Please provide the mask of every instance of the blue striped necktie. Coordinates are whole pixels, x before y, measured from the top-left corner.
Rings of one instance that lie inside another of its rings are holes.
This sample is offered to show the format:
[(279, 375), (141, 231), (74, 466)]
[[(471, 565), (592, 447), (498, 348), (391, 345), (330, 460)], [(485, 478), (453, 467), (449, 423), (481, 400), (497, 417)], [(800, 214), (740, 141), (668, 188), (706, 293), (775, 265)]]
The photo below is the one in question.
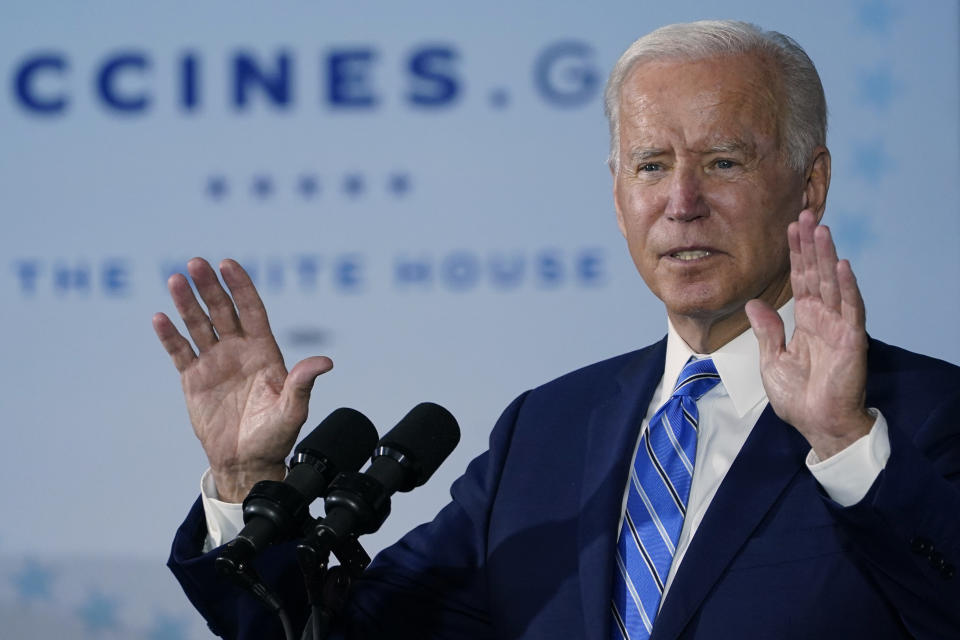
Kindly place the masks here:
[(613, 623), (610, 637), (615, 640), (642, 640), (649, 637), (657, 613), (684, 519), (691, 484), (697, 444), (698, 424), (697, 400), (721, 381), (711, 358), (689, 361), (682, 371), (671, 397), (651, 418), (648, 428), (641, 438), (630, 476), (626, 509), (618, 539), (612, 605)]

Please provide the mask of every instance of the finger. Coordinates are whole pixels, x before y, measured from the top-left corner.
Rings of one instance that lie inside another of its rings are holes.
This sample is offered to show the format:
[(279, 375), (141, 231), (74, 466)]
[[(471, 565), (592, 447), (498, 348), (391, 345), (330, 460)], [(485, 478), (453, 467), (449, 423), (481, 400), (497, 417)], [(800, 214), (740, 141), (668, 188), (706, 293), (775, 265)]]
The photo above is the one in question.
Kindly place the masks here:
[(803, 260), (800, 240), (799, 235), (799, 222), (792, 222), (788, 227), (788, 243), (790, 251), (790, 260), (791, 270), (790, 274), (792, 291), (795, 298), (802, 298), (807, 294), (803, 268)]
[(817, 269), (816, 254), (814, 239), (815, 218), (809, 210), (803, 210), (800, 215), (798, 225), (803, 267), (803, 276), (806, 293), (812, 296), (820, 296), (819, 274)]
[(828, 227), (821, 225), (815, 229), (814, 236), (819, 281), (820, 285), (820, 295), (825, 304), (832, 310), (840, 312), (841, 296), (837, 276), (837, 256), (834, 244)]
[(759, 343), (761, 369), (768, 363), (776, 359), (785, 348), (785, 334), (783, 322), (778, 313), (768, 304), (758, 299), (754, 299), (747, 302), (745, 309), (747, 317)]
[(240, 323), (233, 301), (221, 285), (214, 271), (207, 261), (201, 258), (193, 258), (187, 264), (187, 268), (208, 311), (209, 317), (217, 333), (221, 337), (240, 333)]
[(190, 285), (185, 276), (179, 273), (171, 276), (168, 280), (168, 289), (175, 305), (195, 345), (201, 352), (211, 347), (217, 343), (217, 338), (209, 318), (197, 300)]
[(865, 306), (856, 279), (849, 261), (845, 259), (838, 262), (836, 268), (836, 273), (840, 291), (841, 301), (840, 309), (842, 317), (851, 325), (858, 328), (865, 328)]
[(239, 263), (231, 259), (225, 259), (220, 264), (221, 273), (235, 301), (240, 324), (243, 332), (249, 335), (259, 337), (270, 334), (269, 323), (264, 305), (252, 281), (249, 276)]
[(323, 356), (314, 356), (298, 362), (290, 371), (281, 390), (281, 412), (285, 421), (292, 423), (301, 423), (306, 419), (311, 392), (315, 381), (317, 377), (333, 368), (333, 363), (330, 358)]
[(152, 319), (153, 328), (162, 345), (171, 358), (177, 370), (182, 373), (197, 357), (188, 341), (182, 336), (168, 317), (163, 313), (156, 313)]

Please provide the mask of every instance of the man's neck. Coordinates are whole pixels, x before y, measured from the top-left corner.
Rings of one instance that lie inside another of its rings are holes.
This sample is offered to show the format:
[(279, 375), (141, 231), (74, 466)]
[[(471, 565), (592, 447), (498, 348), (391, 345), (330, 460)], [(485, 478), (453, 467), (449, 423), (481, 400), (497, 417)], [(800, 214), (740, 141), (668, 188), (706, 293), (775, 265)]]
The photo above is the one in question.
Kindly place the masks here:
[(687, 316), (678, 316), (667, 312), (671, 322), (679, 335), (694, 352), (704, 354), (712, 353), (734, 339), (748, 329), (750, 325), (745, 313), (742, 308), (736, 312), (718, 319), (710, 319), (706, 320)]

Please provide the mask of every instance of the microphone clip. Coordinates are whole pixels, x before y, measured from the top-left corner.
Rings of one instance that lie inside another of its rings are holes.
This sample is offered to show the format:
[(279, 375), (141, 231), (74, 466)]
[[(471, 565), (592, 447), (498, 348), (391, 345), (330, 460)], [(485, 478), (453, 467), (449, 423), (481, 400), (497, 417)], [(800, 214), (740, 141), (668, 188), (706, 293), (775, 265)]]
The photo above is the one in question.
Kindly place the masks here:
[(303, 494), (288, 483), (278, 481), (264, 480), (256, 483), (243, 501), (243, 518), (245, 523), (250, 523), (255, 517), (263, 517), (272, 523), (276, 530), (290, 535), (300, 530), (309, 516), (309, 506), (306, 498)]
[[(390, 513), (391, 509), (390, 493), (383, 483), (367, 474), (356, 472), (340, 473), (331, 484), (323, 506), (328, 517), (318, 522), (317, 531), (323, 527), (330, 527), (338, 540), (349, 532), (358, 536), (378, 530)], [(338, 530), (334, 518), (329, 517), (337, 508), (344, 509), (343, 513), (352, 515), (349, 530)]]

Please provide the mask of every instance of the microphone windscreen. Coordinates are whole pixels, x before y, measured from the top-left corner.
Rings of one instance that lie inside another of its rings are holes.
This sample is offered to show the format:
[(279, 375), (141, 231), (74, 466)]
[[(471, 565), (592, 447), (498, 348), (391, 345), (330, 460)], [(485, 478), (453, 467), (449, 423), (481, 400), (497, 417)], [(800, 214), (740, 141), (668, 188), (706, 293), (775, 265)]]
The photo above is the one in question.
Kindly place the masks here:
[(325, 459), (339, 472), (358, 470), (370, 456), (377, 444), (378, 434), (373, 424), (365, 415), (353, 409), (344, 407), (336, 410), (329, 415), (295, 447), (295, 453), (309, 453), (317, 457)]
[(409, 490), (426, 482), (459, 443), (460, 431), (457, 421), (451, 413), (441, 406), (433, 403), (426, 402), (417, 405), (392, 429), (381, 439), (377, 446), (384, 447), (397, 451), (408, 457), (415, 474), (412, 486), (402, 487), (401, 491)]

